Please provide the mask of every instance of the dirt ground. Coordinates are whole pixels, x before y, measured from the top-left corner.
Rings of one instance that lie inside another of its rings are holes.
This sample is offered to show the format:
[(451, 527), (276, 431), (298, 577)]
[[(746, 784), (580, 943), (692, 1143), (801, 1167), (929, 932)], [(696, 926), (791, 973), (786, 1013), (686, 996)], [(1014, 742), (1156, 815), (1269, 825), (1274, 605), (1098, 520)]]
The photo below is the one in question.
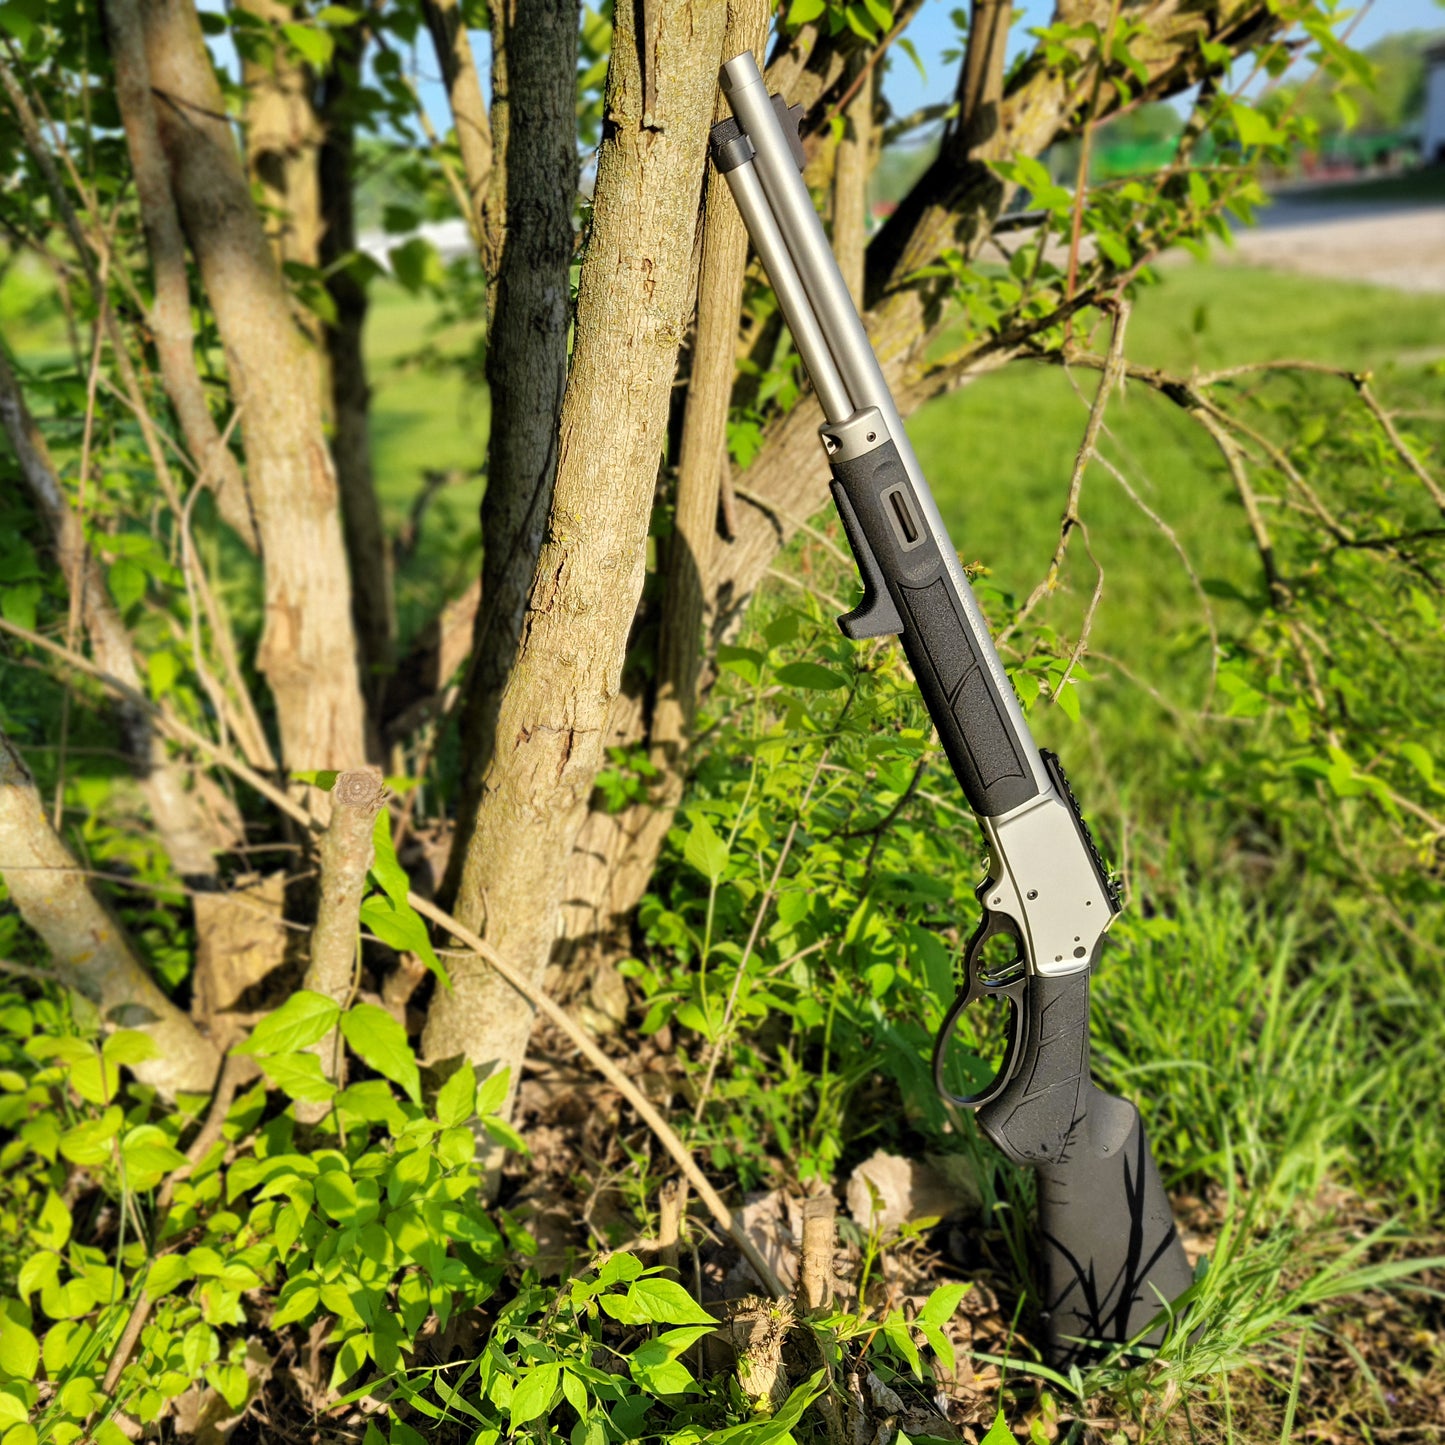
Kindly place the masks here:
[(1215, 253), (1219, 261), (1266, 266), (1309, 275), (1379, 284), (1407, 291), (1445, 293), (1445, 205), (1420, 205), (1385, 207), (1375, 204), (1330, 204), (1282, 197), (1260, 215), (1260, 226), (1237, 232), (1233, 251), (1218, 247)]

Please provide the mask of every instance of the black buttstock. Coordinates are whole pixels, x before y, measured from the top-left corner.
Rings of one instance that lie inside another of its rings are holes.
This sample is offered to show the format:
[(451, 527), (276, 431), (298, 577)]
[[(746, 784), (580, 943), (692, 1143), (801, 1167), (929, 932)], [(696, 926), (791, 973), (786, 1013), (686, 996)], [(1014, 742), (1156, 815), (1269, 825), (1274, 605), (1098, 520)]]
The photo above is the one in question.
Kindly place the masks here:
[(841, 629), (852, 638), (898, 632), (942, 744), (971, 807), (982, 816), (994, 817), (1032, 799), (1041, 791), (1026, 757), (1030, 742), (1016, 733), (999, 689), (987, 665), (892, 440), (863, 456), (831, 463), (835, 501), (864, 579), (863, 605), (839, 620)]
[[(1089, 1073), (1089, 972), (1055, 978), (1031, 977), (1025, 999), (1024, 1034), (1013, 1079), (996, 1100), (978, 1110), (979, 1125), (1010, 1158), (1037, 1170), (1039, 1200), (1040, 1284), (1050, 1356), (1065, 1365), (1086, 1351), (1083, 1340), (1117, 1343), (1131, 1339), (1190, 1286), (1194, 1278), (1136, 1107), (1095, 1087)], [(1157, 1343), (1162, 1331), (1155, 1329), (1147, 1342)]]

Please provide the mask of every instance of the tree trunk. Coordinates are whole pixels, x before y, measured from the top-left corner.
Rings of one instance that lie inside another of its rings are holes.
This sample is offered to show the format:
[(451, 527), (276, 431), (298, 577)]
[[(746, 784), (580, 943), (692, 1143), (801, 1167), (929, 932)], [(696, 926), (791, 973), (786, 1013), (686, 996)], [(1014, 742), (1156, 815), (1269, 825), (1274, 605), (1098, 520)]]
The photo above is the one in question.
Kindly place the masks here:
[(869, 69), (855, 77), (856, 93), (843, 112), (846, 129), (839, 141), (834, 164), (832, 204), (832, 240), (835, 256), (855, 307), (862, 307), (867, 235), (867, 187), (871, 166), (874, 71)]
[(487, 483), (481, 510), (483, 549), (481, 603), (475, 619), (471, 672), (460, 724), (465, 772), (458, 827), (442, 893), (455, 896), (485, 773), (493, 755), (501, 696), (517, 657), (528, 597), (548, 522), (557, 467), (558, 426), (567, 379), (569, 272), (573, 250), (572, 208), (576, 192), (575, 87), (578, 16), (575, 0), (497, 0), (492, 9), (493, 61), (492, 118), (498, 157), (493, 190), (494, 217), (501, 217), (486, 362), (491, 404)]
[(284, 763), (290, 768), (354, 766), (366, 760), (364, 713), (351, 627), (351, 591), (340, 525), (336, 480), (322, 427), (314, 353), (291, 316), (288, 297), (258, 217), (227, 121), (224, 102), (191, 0), (143, 0), (146, 47), (164, 147), (182, 222), (215, 314), (242, 420), (249, 479), (265, 566), (265, 623), (258, 661), (275, 697)]
[(323, 328), (332, 428), (332, 452), (340, 491), (342, 524), (352, 583), (352, 615), (371, 718), (380, 719), (384, 695), (396, 662), (392, 558), (373, 474), (369, 421), (370, 390), (362, 344), (369, 297), (345, 260), (357, 248), (354, 209), (354, 98), (364, 52), (365, 30), (360, 24), (339, 31), (336, 52), (325, 80), (322, 105), (324, 136), (318, 159), (323, 227), (319, 256), (336, 314), (335, 322)]
[[(619, 950), (628, 919), (645, 890), (683, 790), (686, 754), (696, 710), (706, 604), (711, 597), (721, 472), (727, 466), (726, 427), (734, 373), (748, 237), (724, 178), (709, 166), (705, 197), (702, 251), (690, 379), (680, 449), (673, 531), (667, 545), (667, 563), (657, 647), (656, 695), (648, 731), (639, 699), (620, 696), (613, 709), (611, 746), (628, 746), (647, 738), (662, 779), (655, 799), (617, 814), (590, 812), (569, 863), (566, 920), (568, 968), (585, 969)], [(748, 50), (760, 53), (766, 42), (771, 7), (766, 0), (732, 0), (722, 52), (726, 59)], [(720, 92), (714, 105), (714, 122), (730, 113)]]
[[(499, 257), (498, 214), (491, 195), (497, 178), (494, 151), (493, 117), (488, 116), (459, 0), (421, 0), (421, 9), (432, 38), (452, 114), (465, 180), (469, 222), (487, 274), (494, 275)], [(499, 53), (505, 46), (504, 32), (498, 29), (498, 16), (510, 26), (509, 12), (523, 7), (525, 0), (490, 0), (493, 48), (492, 75), (495, 106)], [(570, 6), (574, 19), (569, 43), (575, 58), (576, 4)], [(544, 0), (549, 13), (556, 9), (553, 0)], [(526, 64), (519, 74), (527, 76)]]
[(272, 44), (264, 53), (252, 46), (242, 52), (245, 153), (252, 184), (260, 188), (265, 207), (265, 225), (278, 260), (315, 268), (318, 264), (322, 223), (318, 155), (324, 135), (313, 99), (314, 77), (309, 67), (294, 55), (279, 28), (300, 18), (301, 11), (282, 0), (238, 0), (238, 7), (268, 27)]
[(94, 1003), (109, 1027), (134, 1029), (149, 1035), (156, 1047), (155, 1058), (131, 1066), (137, 1078), (171, 1098), (182, 1091), (209, 1092), (219, 1067), (219, 1054), (188, 1018), (165, 997), (130, 946), (120, 926), (90, 890), (75, 860), (51, 827), (32, 777), (10, 740), (0, 732), (0, 870), (11, 899), (27, 924), (41, 937), (52, 955), (58, 980)]
[[(548, 532), (528, 601), (519, 656), (502, 698), (496, 734), (498, 744), (483, 786), (456, 904), (462, 922), (485, 922), (486, 938), (532, 980), (541, 980), (556, 941), (569, 855), (586, 815), (644, 574), (647, 531), (678, 351), (690, 307), (692, 252), (724, 20), (723, 6), (668, 0), (659, 4), (643, 60), (632, 6), (618, 6), (590, 238), (580, 284), (574, 356), (563, 408), (557, 478)], [(429, 1013), (424, 1043), (429, 1058), (463, 1055), (475, 1065), (507, 1065), (516, 1080), (532, 1024), (531, 1009), (477, 959), (453, 963), (454, 992)], [(653, 126), (642, 128), (643, 63), (656, 66)]]
[(152, 270), (155, 296), (148, 317), (165, 389), (194, 462), (212, 487), (221, 516), (253, 552), (259, 544), (245, 480), (234, 454), (223, 444), (208, 405), (196, 363), (184, 241), (159, 136), (137, 0), (107, 0), (103, 6), (115, 77), (116, 97), (126, 135)]
[[(49, 529), (60, 568), (89, 638), (93, 660), (100, 668), (138, 693), (145, 692), (125, 626), (113, 603), (98, 562), (87, 546), (81, 523), (65, 495), (45, 441), (27, 408), (12, 369), (0, 350), (0, 422), (17, 457), (23, 479)], [(207, 822), (195, 794), (186, 787), (183, 767), (170, 757), (144, 709), (123, 701), (116, 704), (121, 740), (151, 811), (157, 833), (176, 871), (191, 888), (214, 888), (217, 873), (214, 855), (221, 842)]]

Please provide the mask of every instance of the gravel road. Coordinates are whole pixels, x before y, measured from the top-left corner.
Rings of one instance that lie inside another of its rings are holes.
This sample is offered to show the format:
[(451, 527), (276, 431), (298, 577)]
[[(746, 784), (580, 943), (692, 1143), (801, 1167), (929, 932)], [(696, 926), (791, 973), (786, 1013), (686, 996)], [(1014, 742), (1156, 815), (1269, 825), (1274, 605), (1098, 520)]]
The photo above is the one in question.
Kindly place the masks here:
[(1408, 291), (1445, 293), (1445, 205), (1418, 205), (1397, 207), (1330, 205), (1281, 198), (1260, 213), (1258, 227), (1238, 230), (1234, 249), (1214, 248), (1218, 261), (1258, 265), (1317, 276), (1368, 282)]

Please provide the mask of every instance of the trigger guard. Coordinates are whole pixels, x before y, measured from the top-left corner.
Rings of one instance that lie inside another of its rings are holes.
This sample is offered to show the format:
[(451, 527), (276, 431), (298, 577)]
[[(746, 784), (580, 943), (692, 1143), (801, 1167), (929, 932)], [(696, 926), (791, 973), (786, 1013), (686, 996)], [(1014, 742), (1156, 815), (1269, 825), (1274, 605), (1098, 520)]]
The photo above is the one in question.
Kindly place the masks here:
[[(1023, 994), (1027, 984), (1026, 971), (1006, 984), (990, 985), (982, 980), (975, 963), (984, 942), (999, 933), (1006, 932), (1018, 937), (1013, 920), (1004, 913), (986, 912), (969, 943), (966, 959), (967, 981), (948, 1012), (935, 1040), (932, 1062), (935, 1086), (944, 1100), (957, 1106), (976, 1109), (988, 1104), (1000, 1095), (1011, 1079), (1016, 1062), (1022, 1050), (1023, 1013)], [(1010, 1012), (1005, 1052), (996, 1075), (982, 1091), (971, 1095), (954, 1094), (944, 1082), (944, 1062), (947, 1043), (967, 1008), (983, 996), (1002, 997), (1007, 1000)]]

